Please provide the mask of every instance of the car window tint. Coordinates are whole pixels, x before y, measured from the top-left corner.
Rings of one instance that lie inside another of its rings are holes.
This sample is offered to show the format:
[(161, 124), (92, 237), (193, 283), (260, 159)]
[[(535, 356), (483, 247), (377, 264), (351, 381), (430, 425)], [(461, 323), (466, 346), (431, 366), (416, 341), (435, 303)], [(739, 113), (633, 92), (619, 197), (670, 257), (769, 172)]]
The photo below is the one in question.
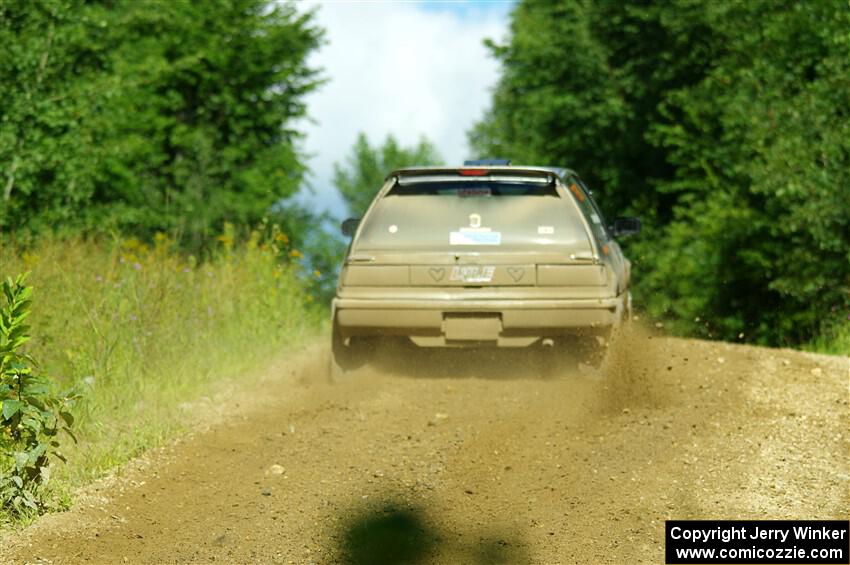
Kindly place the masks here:
[(572, 177), (568, 179), (568, 187), (579, 206), (583, 214), (589, 223), (594, 236), (599, 243), (603, 244), (609, 239), (603, 216), (590, 195), (586, 187), (579, 178)]
[(611, 238), (611, 234), (608, 228), (608, 224), (597, 202), (596, 202), (587, 186), (582, 179), (577, 179), (579, 184), (585, 191), (588, 196), (590, 202), (596, 213), (598, 219), (599, 218), (601, 226), (607, 240)]
[(480, 181), (463, 181), (415, 182), (395, 185), (390, 191), (389, 195), (406, 196), (419, 196), (428, 195), (462, 197), (491, 197), (532, 196), (557, 196), (554, 183), (543, 184), (538, 183), (502, 181), (496, 182), (484, 180)]

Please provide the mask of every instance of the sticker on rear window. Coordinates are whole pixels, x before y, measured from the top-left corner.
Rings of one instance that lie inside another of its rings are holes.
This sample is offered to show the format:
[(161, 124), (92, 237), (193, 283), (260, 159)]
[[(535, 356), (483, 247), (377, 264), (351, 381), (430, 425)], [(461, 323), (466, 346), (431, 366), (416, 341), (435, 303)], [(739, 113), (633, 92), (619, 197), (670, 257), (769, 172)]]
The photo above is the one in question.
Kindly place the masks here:
[(450, 232), (450, 245), (501, 245), (501, 232), (485, 231), (477, 231), (465, 230), (463, 231), (454, 231)]
[(574, 183), (570, 185), (570, 189), (575, 195), (579, 201), (580, 202), (584, 202), (585, 198), (584, 194), (581, 191)]

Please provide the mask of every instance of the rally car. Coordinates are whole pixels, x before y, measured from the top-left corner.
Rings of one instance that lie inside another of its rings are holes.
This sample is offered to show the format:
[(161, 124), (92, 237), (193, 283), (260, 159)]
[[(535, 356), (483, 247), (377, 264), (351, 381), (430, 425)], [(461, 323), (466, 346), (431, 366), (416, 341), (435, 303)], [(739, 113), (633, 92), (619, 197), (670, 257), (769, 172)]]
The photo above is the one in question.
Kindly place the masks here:
[(424, 348), (522, 348), (537, 347), (554, 352), (604, 351), (611, 331), (631, 315), (630, 266), (615, 238), (636, 233), (641, 229), (638, 218), (618, 218), (609, 226), (585, 184), (572, 169), (512, 165), (496, 161), (475, 161), (456, 168), (436, 167), (399, 169), (390, 173), (362, 218), (343, 221), (343, 233), (351, 238), (332, 305), (331, 371), (336, 377), (367, 363), (380, 343), (395, 339)]

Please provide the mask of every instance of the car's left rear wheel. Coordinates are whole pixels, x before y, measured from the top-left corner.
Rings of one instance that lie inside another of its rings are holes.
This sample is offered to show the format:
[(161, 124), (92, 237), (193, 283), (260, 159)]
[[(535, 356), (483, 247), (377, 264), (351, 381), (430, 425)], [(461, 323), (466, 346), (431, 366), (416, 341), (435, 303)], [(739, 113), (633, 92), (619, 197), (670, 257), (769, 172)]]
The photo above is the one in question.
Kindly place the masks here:
[(332, 381), (338, 381), (345, 378), (348, 374), (364, 366), (369, 361), (369, 350), (366, 343), (355, 338), (350, 338), (347, 343), (342, 336), (336, 323), (334, 323), (332, 330), (331, 349), (329, 363), (329, 376)]

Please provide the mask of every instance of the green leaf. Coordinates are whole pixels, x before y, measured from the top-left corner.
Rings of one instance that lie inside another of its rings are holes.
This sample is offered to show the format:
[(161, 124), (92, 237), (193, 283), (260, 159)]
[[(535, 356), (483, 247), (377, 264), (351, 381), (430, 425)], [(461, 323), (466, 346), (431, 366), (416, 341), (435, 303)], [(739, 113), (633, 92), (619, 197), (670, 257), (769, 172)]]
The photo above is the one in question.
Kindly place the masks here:
[(18, 347), (14, 344), (15, 340), (16, 340), (22, 337), (26, 337), (27, 333), (30, 328), (24, 324), (16, 324), (8, 335), (8, 341), (13, 343), (12, 348)]
[(24, 496), (24, 504), (30, 508), (34, 510), (38, 509), (36, 500), (32, 494), (28, 491), (24, 491), (23, 498)]
[(19, 348), (31, 339), (31, 336), (25, 335), (24, 335), (11, 342), (12, 346), (15, 348)]
[(29, 286), (25, 286), (20, 292), (18, 296), (18, 300), (22, 301), (26, 300), (31, 296), (33, 289), (33, 288)]
[(28, 428), (33, 431), (36, 435), (40, 434), (42, 430), (42, 426), (40, 421), (34, 418), (28, 416), (21, 419), (21, 426)]
[(25, 396), (26, 401), (32, 406), (42, 412), (41, 416), (44, 418), (46, 417), (46, 408), (44, 404), (41, 399), (33, 396), (32, 395), (31, 391), (27, 390), (27, 394)]
[(27, 301), (23, 301), (15, 305), (11, 310), (12, 318), (15, 324), (19, 324), (26, 318), (30, 315), (30, 308), (33, 302), (28, 300)]
[(29, 460), (33, 466), (37, 466), (38, 460), (46, 453), (49, 446), (47, 443), (42, 442), (29, 452)]
[(69, 427), (73, 426), (74, 422), (74, 418), (72, 414), (70, 412), (66, 411), (61, 411), (59, 414), (68, 427)]
[(19, 471), (24, 469), (27, 465), (29, 459), (29, 455), (25, 452), (16, 452), (12, 455), (15, 462), (15, 468)]
[(7, 300), (10, 304), (14, 302), (14, 295), (12, 291), (13, 285), (12, 279), (9, 277), (3, 282), (3, 291), (5, 296)]
[(7, 399), (3, 401), (2, 410), (3, 419), (7, 420), (11, 419), (14, 415), (20, 411), (23, 405), (19, 400), (11, 399)]
[(12, 482), (14, 482), (18, 487), (19, 488), (23, 488), (23, 480), (20, 476), (14, 475), (12, 475), (11, 478)]
[(43, 397), (49, 394), (50, 390), (49, 384), (40, 379), (29, 379), (22, 388), (22, 394), (28, 397)]

